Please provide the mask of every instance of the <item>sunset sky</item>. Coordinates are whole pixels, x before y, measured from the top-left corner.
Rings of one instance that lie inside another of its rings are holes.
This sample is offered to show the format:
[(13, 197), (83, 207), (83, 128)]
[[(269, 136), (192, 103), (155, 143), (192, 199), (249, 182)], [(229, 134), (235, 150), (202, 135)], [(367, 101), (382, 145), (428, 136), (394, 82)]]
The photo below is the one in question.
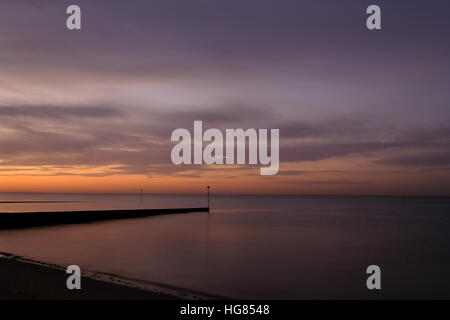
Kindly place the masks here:
[[(200, 193), (209, 183), (217, 193), (306, 194), (405, 194), (450, 195), (450, 3), (446, 1), (270, 0), (173, 0), (117, 1), (97, 0), (45, 1), (1, 0), (0, 8), (0, 192), (115, 192), (132, 193), (141, 188), (150, 193)], [(193, 120), (202, 120), (205, 128), (280, 128), (280, 172), (275, 176), (259, 176), (259, 166), (175, 166), (170, 159), (172, 131), (178, 128), (193, 130)], [(365, 26), (367, 6), (375, 3), (382, 8), (382, 31), (369, 31)], [(67, 7), (77, 3), (82, 9), (82, 31), (68, 31), (65, 24)]]

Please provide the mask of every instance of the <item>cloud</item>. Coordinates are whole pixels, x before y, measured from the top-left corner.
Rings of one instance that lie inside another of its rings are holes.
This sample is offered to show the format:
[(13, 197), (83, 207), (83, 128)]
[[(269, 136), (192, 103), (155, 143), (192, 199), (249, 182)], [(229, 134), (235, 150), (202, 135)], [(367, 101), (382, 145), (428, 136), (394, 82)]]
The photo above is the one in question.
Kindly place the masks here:
[(312, 185), (310, 186), (319, 185), (365, 185), (370, 184), (369, 182), (353, 181), (355, 180), (347, 179), (329, 179), (325, 180), (296, 180), (294, 181), (290, 180), (285, 182), (286, 184), (293, 185)]
[(414, 154), (408, 154), (410, 155), (384, 159), (379, 162), (391, 165), (411, 167), (435, 167), (450, 166), (450, 148), (450, 144), (446, 146), (447, 152), (434, 152), (432, 151), (427, 153), (420, 151)]
[[(282, 163), (324, 160), (339, 157), (365, 155), (377, 155), (379, 163), (410, 166), (427, 164), (432, 165), (448, 165), (449, 156), (441, 150), (447, 150), (450, 139), (450, 129), (444, 126), (403, 130), (394, 126), (355, 116), (351, 118), (333, 117), (317, 121), (295, 121), (278, 116), (271, 108), (236, 102), (214, 106), (210, 109), (175, 112), (170, 110), (156, 112), (139, 108), (129, 108), (108, 107), (100, 105), (76, 106), (0, 106), (0, 130), (5, 133), (0, 136), (0, 157), (2, 165), (49, 166), (70, 166), (79, 165), (96, 166), (119, 165), (117, 169), (105, 174), (154, 174), (158, 172), (167, 175), (206, 170), (204, 167), (178, 166), (171, 165), (170, 153), (174, 143), (170, 141), (170, 135), (173, 130), (180, 127), (192, 130), (193, 120), (202, 120), (205, 128), (215, 127), (220, 129), (257, 127), (264, 128), (280, 128), (281, 147), (280, 158)], [(407, 157), (392, 157), (393, 151), (399, 154), (406, 151), (412, 153)], [(298, 175), (303, 172), (291, 170), (284, 175)], [(423, 152), (431, 150), (435, 153), (424, 156)]]
[(118, 117), (124, 114), (116, 108), (101, 106), (61, 106), (39, 105), (34, 105), (32, 106), (0, 106), (0, 117), (24, 117), (38, 119), (42, 118), (51, 119), (78, 118), (101, 118)]

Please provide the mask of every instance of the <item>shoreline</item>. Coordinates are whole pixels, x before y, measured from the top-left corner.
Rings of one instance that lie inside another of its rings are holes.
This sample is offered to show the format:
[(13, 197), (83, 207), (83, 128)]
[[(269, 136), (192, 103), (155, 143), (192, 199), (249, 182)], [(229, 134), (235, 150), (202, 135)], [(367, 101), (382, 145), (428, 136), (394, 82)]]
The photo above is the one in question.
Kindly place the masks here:
[(5, 252), (0, 252), (0, 300), (185, 300), (221, 299), (221, 297), (187, 290), (157, 283), (129, 278), (107, 273), (88, 271), (82, 271), (81, 290), (67, 290), (66, 281), (70, 275), (66, 273), (66, 269), (60, 266), (31, 259)]

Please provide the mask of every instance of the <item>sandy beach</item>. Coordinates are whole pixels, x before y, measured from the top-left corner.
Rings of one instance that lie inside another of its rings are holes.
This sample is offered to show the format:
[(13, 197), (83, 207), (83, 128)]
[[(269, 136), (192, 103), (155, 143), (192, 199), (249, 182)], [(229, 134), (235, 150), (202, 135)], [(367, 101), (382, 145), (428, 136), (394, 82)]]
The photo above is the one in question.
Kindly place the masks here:
[(52, 268), (37, 264), (22, 261), (11, 258), (0, 258), (0, 300), (7, 300), (98, 300), (102, 299), (115, 300), (143, 299), (154, 300), (169, 300), (178, 299), (174, 296), (161, 293), (157, 293), (121, 285), (98, 280), (82, 276), (82, 290), (68, 290), (66, 286), (66, 280), (68, 276), (63, 269)]

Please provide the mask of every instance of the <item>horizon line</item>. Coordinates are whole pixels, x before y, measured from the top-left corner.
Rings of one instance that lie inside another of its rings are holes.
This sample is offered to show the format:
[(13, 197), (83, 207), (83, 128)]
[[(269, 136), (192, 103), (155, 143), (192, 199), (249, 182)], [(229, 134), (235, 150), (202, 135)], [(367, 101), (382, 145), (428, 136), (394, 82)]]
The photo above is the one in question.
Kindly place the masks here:
[[(384, 194), (383, 193), (377, 194), (360, 194), (344, 193), (340, 194), (324, 193), (310, 193), (312, 194), (304, 193), (246, 193), (216, 193), (212, 192), (211, 196), (215, 195), (222, 196), (327, 196), (340, 197), (338, 196), (347, 197), (417, 197), (428, 197), (445, 198), (450, 197), (450, 194), (447, 195), (443, 194)], [(0, 194), (26, 194), (69, 195), (139, 195), (141, 192), (49, 192), (27, 191), (20, 192), (14, 191), (9, 192), (5, 191), (1, 191)], [(151, 192), (147, 193), (143, 192), (142, 195), (207, 195), (207, 190), (203, 193), (181, 193), (177, 192), (173, 193), (163, 193)]]

